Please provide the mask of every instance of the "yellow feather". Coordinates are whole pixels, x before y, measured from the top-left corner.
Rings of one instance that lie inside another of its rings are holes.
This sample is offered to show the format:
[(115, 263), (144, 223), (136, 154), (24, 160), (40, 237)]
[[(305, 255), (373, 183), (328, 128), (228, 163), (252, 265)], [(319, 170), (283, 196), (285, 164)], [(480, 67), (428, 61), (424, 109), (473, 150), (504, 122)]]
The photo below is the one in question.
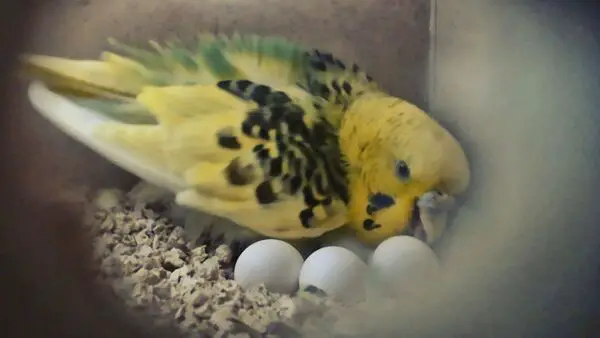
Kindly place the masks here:
[[(149, 108), (156, 117), (160, 123), (168, 127), (186, 122), (196, 117), (206, 118), (206, 115), (222, 114), (224, 112), (233, 112), (227, 115), (229, 119), (231, 114), (236, 114), (241, 118), (245, 118), (245, 113), (257, 105), (251, 101), (246, 101), (236, 97), (214, 85), (193, 85), (189, 86), (145, 87), (137, 97), (137, 101)], [(229, 123), (235, 123), (234, 120)]]
[[(242, 100), (212, 85), (145, 87), (137, 97), (137, 102), (147, 108), (156, 118), (159, 124), (151, 126), (141, 126), (112, 123), (98, 129), (98, 136), (142, 156), (183, 179), (191, 188), (176, 195), (178, 203), (232, 220), (264, 236), (286, 239), (317, 237), (328, 231), (343, 226), (346, 220), (346, 206), (338, 200), (326, 209), (317, 210), (312, 229), (305, 229), (297, 216), (306, 207), (302, 196), (290, 196), (280, 195), (281, 199), (274, 205), (260, 205), (256, 199), (256, 188), (264, 179), (262, 172), (253, 182), (244, 186), (234, 186), (225, 179), (224, 171), (234, 158), (239, 158), (240, 163), (256, 164), (256, 159), (251, 150), (258, 144), (263, 144), (275, 157), (278, 153), (277, 143), (247, 137), (241, 133), (239, 128), (249, 112), (258, 106), (251, 101)], [(218, 145), (218, 133), (225, 130), (235, 136), (241, 145), (239, 150), (224, 149)], [(306, 94), (298, 94), (300, 105), (308, 105)], [(277, 181), (273, 181), (273, 189), (277, 191), (282, 188)]]
[(295, 84), (298, 78), (298, 73), (297, 69), (292, 68), (289, 64), (267, 56), (258, 59), (254, 53), (237, 53), (229, 52), (224, 55), (230, 63), (234, 65), (238, 69), (242, 69), (247, 77), (245, 78), (253, 79), (254, 82), (268, 85), (274, 87), (288, 86), (291, 84)]
[(140, 73), (136, 71), (141, 65), (136, 65), (132, 68), (128, 68), (124, 64), (131, 65), (133, 61), (118, 57), (113, 54), (105, 54), (106, 60), (102, 61), (86, 60), (75, 60), (57, 57), (38, 55), (25, 55), (20, 59), (24, 65), (24, 71), (33, 75), (48, 83), (50, 87), (59, 87), (78, 92), (110, 98), (135, 96), (141, 89), (145, 85), (146, 81)]
[(345, 206), (338, 201), (331, 207), (332, 211), (327, 219), (321, 222), (316, 222), (315, 226), (307, 229), (302, 227), (298, 222), (298, 212), (305, 208), (303, 201), (299, 199), (290, 199), (279, 202), (275, 207), (259, 207), (254, 199), (240, 202), (227, 200), (201, 194), (195, 190), (191, 189), (179, 193), (176, 199), (179, 204), (213, 213), (218, 212), (219, 216), (225, 217), (254, 231), (264, 236), (282, 239), (315, 238), (321, 236), (325, 233), (343, 226), (346, 222)]

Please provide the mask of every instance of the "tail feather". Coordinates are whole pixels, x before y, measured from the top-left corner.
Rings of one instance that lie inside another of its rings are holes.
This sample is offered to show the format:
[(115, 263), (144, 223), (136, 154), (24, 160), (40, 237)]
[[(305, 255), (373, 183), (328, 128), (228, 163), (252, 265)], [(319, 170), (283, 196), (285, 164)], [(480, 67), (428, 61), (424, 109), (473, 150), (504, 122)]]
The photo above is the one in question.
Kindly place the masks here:
[[(173, 40), (161, 44), (150, 40), (147, 47), (136, 47), (111, 39), (107, 40), (115, 52), (104, 52), (99, 60), (77, 60), (40, 55), (26, 55), (21, 58), (23, 69), (35, 78), (42, 80), (53, 91), (70, 97), (95, 99), (99, 101), (110, 101), (109, 107), (116, 115), (140, 117), (153, 117), (146, 107), (137, 100), (137, 96), (147, 87), (191, 86), (198, 85), (210, 86), (224, 80), (245, 80), (275, 88), (287, 88), (286, 92), (301, 92), (324, 99), (318, 105), (328, 110), (327, 119), (334, 125), (338, 125), (347, 105), (356, 97), (366, 91), (377, 90), (377, 86), (357, 65), (347, 66), (330, 54), (314, 50), (310, 52), (299, 45), (280, 37), (268, 37), (234, 34), (230, 37), (200, 34), (195, 46), (190, 48), (179, 41)], [(197, 93), (199, 102), (204, 100), (209, 107), (218, 102), (223, 94), (216, 86), (205, 93)]]
[(284, 85), (295, 84), (302, 78), (302, 70), (305, 65), (305, 54), (302, 48), (284, 39), (272, 37), (246, 36), (235, 34), (231, 37), (202, 34), (197, 39), (197, 46), (190, 48), (175, 40), (166, 42), (162, 45), (155, 41), (149, 41), (149, 47), (136, 47), (119, 42), (115, 39), (108, 39), (109, 44), (116, 53), (104, 52), (99, 60), (78, 60), (41, 55), (25, 55), (21, 58), (22, 68), (28, 75), (41, 80), (51, 89), (62, 94), (79, 97), (93, 97), (105, 99), (132, 99), (146, 86), (161, 86), (203, 84), (213, 84), (222, 80), (235, 80), (246, 79), (268, 85)]
[(134, 98), (146, 82), (139, 70), (140, 65), (135, 65), (133, 61), (127, 61), (112, 55), (107, 55), (106, 59), (101, 61), (89, 60), (77, 60), (41, 55), (24, 55), (21, 59), (22, 69), (26, 75), (30, 75), (43, 81), (50, 88), (66, 94), (79, 97), (95, 97), (125, 101)]
[(105, 53), (102, 60), (77, 60), (41, 55), (25, 55), (21, 57), (22, 73), (26, 76), (40, 80), (53, 92), (72, 98), (80, 105), (96, 110), (116, 119), (137, 123), (154, 123), (153, 117), (144, 106), (140, 105), (136, 100), (136, 96), (145, 86), (147, 82), (144, 67), (134, 61), (109, 53)]

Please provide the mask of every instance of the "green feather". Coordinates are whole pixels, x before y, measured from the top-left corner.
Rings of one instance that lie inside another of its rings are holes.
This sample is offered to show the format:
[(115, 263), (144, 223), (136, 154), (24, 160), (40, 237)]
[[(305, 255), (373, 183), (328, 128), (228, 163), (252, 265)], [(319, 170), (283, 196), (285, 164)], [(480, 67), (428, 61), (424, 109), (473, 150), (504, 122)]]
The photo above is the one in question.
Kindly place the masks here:
[(223, 49), (218, 47), (217, 45), (209, 45), (204, 48), (200, 51), (200, 55), (202, 56), (209, 71), (213, 74), (222, 79), (234, 78), (239, 74), (239, 70), (234, 67), (225, 57), (223, 53)]
[[(126, 86), (136, 80), (135, 85), (141, 88), (145, 86), (200, 85), (209, 85), (226, 80), (246, 80), (276, 88), (285, 88), (296, 87), (315, 97), (314, 101), (319, 110), (325, 111), (328, 122), (337, 128), (345, 111), (355, 98), (368, 91), (379, 91), (378, 86), (363, 72), (355, 65), (345, 64), (330, 54), (320, 51), (308, 49), (281, 37), (234, 34), (230, 37), (222, 35), (201, 34), (195, 42), (196, 48), (190, 48), (180, 41), (176, 40), (167, 41), (161, 44), (150, 40), (148, 48), (136, 47), (121, 43), (112, 38), (107, 41), (126, 60), (116, 58), (117, 64), (103, 75), (96, 70), (86, 71), (86, 64), (68, 65), (71, 60), (63, 59), (61, 68), (57, 69), (32, 59), (30, 63), (39, 71), (49, 73), (55, 78), (67, 78), (76, 90), (103, 98), (114, 97), (113, 93), (127, 92), (127, 98), (137, 95), (137, 89)], [(139, 63), (137, 67), (128, 63), (127, 59)], [(105, 80), (110, 77), (114, 78), (107, 86)], [(138, 114), (146, 114), (142, 110)]]

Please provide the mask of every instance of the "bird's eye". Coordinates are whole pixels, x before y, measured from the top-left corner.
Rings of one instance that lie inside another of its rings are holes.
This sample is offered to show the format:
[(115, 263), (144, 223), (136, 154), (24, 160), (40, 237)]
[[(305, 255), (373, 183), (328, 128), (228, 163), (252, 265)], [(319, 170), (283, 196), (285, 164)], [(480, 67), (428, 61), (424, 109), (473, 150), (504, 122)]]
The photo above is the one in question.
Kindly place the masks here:
[(406, 162), (402, 160), (397, 160), (395, 166), (395, 172), (398, 177), (403, 180), (406, 180), (410, 178), (410, 170), (407, 163)]

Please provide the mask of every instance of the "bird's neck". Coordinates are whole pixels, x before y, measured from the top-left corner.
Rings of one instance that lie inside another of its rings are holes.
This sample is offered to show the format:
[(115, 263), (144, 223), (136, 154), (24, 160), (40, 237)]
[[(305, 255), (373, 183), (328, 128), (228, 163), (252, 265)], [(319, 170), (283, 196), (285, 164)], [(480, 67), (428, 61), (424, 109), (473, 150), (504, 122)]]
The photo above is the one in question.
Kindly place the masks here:
[(341, 152), (346, 155), (348, 161), (356, 163), (362, 161), (362, 156), (374, 150), (369, 148), (377, 147), (377, 140), (379, 132), (387, 126), (381, 124), (386, 118), (385, 114), (389, 113), (389, 109), (384, 109), (382, 105), (388, 105), (392, 102), (399, 99), (381, 92), (372, 92), (357, 97), (347, 108), (339, 118), (338, 125), (338, 134)]
[(358, 116), (362, 106), (365, 105), (361, 103), (367, 102), (375, 98), (386, 97), (390, 95), (377, 91), (370, 91), (344, 98), (345, 103), (336, 102), (335, 104), (331, 104), (326, 110), (326, 114), (323, 114), (323, 118), (337, 130), (343, 127), (344, 123), (349, 117), (354, 118)]

